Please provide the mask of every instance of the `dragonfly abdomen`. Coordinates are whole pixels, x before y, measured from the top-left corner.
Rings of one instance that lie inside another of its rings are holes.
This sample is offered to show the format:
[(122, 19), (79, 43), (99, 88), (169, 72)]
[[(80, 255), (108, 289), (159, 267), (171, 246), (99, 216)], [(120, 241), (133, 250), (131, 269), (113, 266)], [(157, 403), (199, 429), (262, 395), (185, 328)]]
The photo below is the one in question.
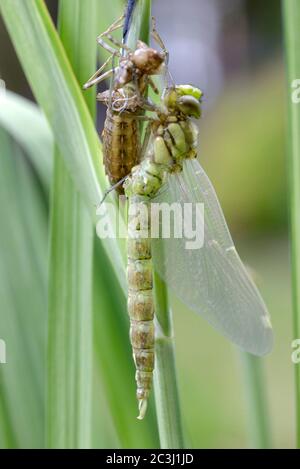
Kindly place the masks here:
[[(189, 118), (189, 115), (200, 116), (200, 104), (197, 99), (192, 100), (189, 95), (185, 101), (184, 96), (180, 96), (180, 109), (176, 112), (174, 104), (178, 98), (178, 94), (185, 91), (185, 88), (172, 89), (165, 93), (165, 104), (170, 103), (170, 111), (166, 114), (158, 115), (157, 121), (151, 123), (152, 140), (148, 146), (146, 156), (139, 165), (134, 167), (124, 183), (125, 193), (129, 200), (128, 231), (128, 281), (129, 291), (128, 308), (131, 324), (131, 331), (130, 335), (134, 359), (136, 366), (137, 395), (140, 413), (139, 418), (143, 418), (146, 411), (147, 401), (152, 383), (152, 373), (154, 366), (154, 302), (152, 294), (153, 282), (151, 243), (151, 202), (164, 184), (168, 176), (174, 172), (182, 170), (183, 159), (195, 158), (198, 131)], [(192, 88), (188, 87), (188, 91), (194, 92)]]
[[(147, 406), (147, 402), (152, 385), (154, 364), (154, 310), (151, 249), (151, 240), (149, 236), (148, 209), (148, 205), (144, 204), (136, 203), (136, 198), (132, 198), (129, 209), (128, 222), (128, 266), (127, 270), (128, 284), (128, 311), (130, 319), (130, 337), (136, 369), (137, 397), (139, 403), (140, 419), (144, 417)], [(143, 209), (139, 212), (139, 207)]]
[[(138, 163), (140, 150), (139, 125), (134, 114), (119, 114), (108, 109), (103, 132), (103, 159), (106, 173), (111, 184), (114, 185), (130, 173), (132, 168)], [(122, 186), (118, 186), (119, 193), (124, 193)]]

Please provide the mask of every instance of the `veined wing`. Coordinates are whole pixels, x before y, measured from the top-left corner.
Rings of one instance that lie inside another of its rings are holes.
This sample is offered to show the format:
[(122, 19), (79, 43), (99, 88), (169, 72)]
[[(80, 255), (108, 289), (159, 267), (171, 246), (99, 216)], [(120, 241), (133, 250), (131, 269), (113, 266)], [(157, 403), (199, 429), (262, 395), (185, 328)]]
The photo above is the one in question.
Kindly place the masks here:
[[(197, 213), (200, 229), (202, 224), (204, 231), (204, 237), (203, 246), (198, 249), (187, 249), (187, 239), (183, 237), (179, 238), (172, 236), (168, 239), (153, 239), (153, 257), (155, 268), (160, 275), (181, 300), (193, 310), (201, 315), (224, 335), (241, 348), (256, 355), (263, 355), (271, 351), (273, 340), (272, 328), (268, 311), (258, 290), (249, 276), (235, 248), (213, 186), (197, 160), (186, 160), (182, 173), (175, 175), (170, 175), (167, 183), (154, 200), (157, 203), (179, 203), (183, 209), (185, 203), (202, 203), (204, 207), (204, 214)], [(178, 217), (173, 223), (173, 230), (178, 222)]]

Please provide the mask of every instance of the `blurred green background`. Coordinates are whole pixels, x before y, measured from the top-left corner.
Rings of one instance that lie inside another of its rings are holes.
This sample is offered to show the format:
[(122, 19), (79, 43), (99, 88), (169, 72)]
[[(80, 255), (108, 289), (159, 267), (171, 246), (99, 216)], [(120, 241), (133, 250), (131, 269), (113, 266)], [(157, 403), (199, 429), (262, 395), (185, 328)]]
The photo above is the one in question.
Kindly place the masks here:
[[(203, 88), (205, 95), (205, 111), (200, 126), (200, 159), (215, 187), (241, 257), (252, 270), (271, 313), (276, 340), (273, 354), (263, 359), (273, 447), (294, 447), (293, 366), (291, 360), (292, 321), (290, 299), (290, 272), (287, 228), (286, 121), (280, 0), (234, 0), (189, 0), (188, 5), (180, 0), (155, 0), (153, 12), (157, 19), (157, 26), (170, 51), (170, 69), (176, 82), (190, 82)], [(44, 393), (43, 374), (45, 370), (44, 352), (46, 303), (47, 239), (47, 217), (48, 195), (40, 174), (32, 166), (26, 154), (26, 146), (6, 130), (0, 130), (1, 167), (6, 167), (5, 180), (0, 175), (1, 214), (0, 241), (1, 288), (0, 303), (0, 338), (13, 337), (15, 328), (24, 330), (23, 338), (24, 364), (20, 353), (16, 358), (7, 343), (7, 365), (0, 365), (0, 389), (11, 384), (15, 405), (7, 419), (11, 426), (0, 438), (0, 445), (42, 446), (41, 421)], [(248, 446), (247, 408), (240, 353), (200, 318), (188, 311), (173, 298), (179, 386), (185, 427), (190, 445), (203, 448), (238, 448)], [(8, 90), (34, 100), (4, 26), (0, 18), (0, 75)], [(101, 367), (95, 371), (95, 387), (98, 396), (95, 414), (95, 446), (114, 447), (119, 444), (107, 404), (106, 394), (101, 382)], [(41, 380), (37, 385), (40, 402), (31, 402), (31, 372)], [(34, 347), (29, 346), (32, 320), (39, 324)], [(18, 441), (14, 441), (14, 421), (22, 415)], [(48, 6), (55, 21), (57, 13), (57, 1), (48, 0)], [(102, 128), (105, 109), (99, 109), (98, 128)], [(114, 296), (113, 279), (108, 279), (108, 294)], [(0, 399), (0, 419), (7, 408)], [(102, 320), (97, 318), (94, 327), (103, 327)], [(131, 422), (124, 422), (124, 433)], [(33, 204), (35, 216), (30, 218)], [(111, 20), (117, 10), (114, 5)], [(32, 238), (40, 240), (31, 245)]]

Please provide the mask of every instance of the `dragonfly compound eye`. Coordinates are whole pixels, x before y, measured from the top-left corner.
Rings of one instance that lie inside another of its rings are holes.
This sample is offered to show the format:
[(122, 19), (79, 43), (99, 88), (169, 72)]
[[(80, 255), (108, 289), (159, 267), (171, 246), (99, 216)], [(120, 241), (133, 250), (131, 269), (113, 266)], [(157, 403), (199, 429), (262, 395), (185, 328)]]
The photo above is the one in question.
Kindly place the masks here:
[(176, 92), (178, 96), (184, 96), (188, 95), (192, 96), (198, 100), (201, 101), (201, 100), (203, 96), (203, 92), (198, 88), (191, 85), (177, 85), (175, 88)]
[(191, 116), (196, 118), (198, 120), (201, 116), (201, 105), (199, 101), (197, 99), (190, 95), (186, 95), (179, 98), (177, 102), (178, 109), (184, 114), (187, 116)]

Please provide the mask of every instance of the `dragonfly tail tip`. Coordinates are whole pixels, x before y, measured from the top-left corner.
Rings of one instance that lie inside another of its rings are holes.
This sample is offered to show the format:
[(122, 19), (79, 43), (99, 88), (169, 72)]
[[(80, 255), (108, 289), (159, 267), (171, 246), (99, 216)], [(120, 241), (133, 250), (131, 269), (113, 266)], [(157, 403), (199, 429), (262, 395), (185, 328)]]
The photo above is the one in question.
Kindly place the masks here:
[(146, 399), (143, 399), (139, 400), (139, 414), (137, 418), (139, 420), (143, 420), (145, 416), (147, 408), (147, 401)]

